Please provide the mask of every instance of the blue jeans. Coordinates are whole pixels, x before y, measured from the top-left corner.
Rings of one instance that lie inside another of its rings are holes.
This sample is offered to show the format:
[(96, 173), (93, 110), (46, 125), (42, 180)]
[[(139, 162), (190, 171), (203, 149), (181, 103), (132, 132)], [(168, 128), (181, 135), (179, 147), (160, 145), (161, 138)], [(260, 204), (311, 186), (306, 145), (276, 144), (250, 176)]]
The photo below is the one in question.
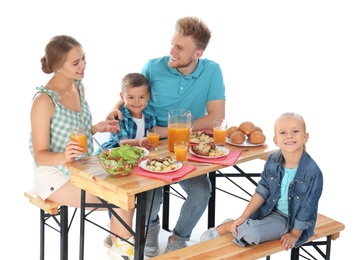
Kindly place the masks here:
[[(185, 180), (178, 182), (178, 183), (183, 189), (187, 194), (186, 199), (182, 205), (179, 217), (174, 228), (173, 233), (179, 241), (189, 241), (193, 228), (195, 227), (205, 210), (208, 204), (209, 199), (211, 195), (211, 184), (209, 180), (207, 175), (202, 175), (197, 177)], [(160, 223), (160, 220), (158, 214), (162, 203), (163, 197), (163, 188), (155, 188), (155, 194), (152, 211), (150, 217), (149, 226), (154, 226)], [(150, 207), (152, 202), (151, 199), (153, 195), (153, 190), (147, 192), (147, 198), (146, 217), (149, 218)], [(147, 218), (146, 221), (147, 224)]]

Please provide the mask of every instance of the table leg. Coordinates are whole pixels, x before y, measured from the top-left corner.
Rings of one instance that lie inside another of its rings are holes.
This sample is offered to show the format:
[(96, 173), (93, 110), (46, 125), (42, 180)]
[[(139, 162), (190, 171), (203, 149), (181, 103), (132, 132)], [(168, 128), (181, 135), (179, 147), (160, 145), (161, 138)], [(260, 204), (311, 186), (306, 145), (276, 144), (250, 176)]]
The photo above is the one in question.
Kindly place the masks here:
[(211, 196), (208, 203), (208, 229), (212, 227), (215, 227), (215, 209), (216, 191), (216, 172), (214, 171), (209, 173), (209, 179), (211, 183)]
[(146, 204), (147, 200), (147, 196), (146, 192), (144, 192), (137, 195), (136, 214), (136, 229), (135, 250), (135, 255), (134, 259), (136, 260), (140, 260), (144, 259), (144, 250), (146, 237), (145, 226)]
[[(238, 172), (236, 173), (229, 173), (223, 174), (219, 171), (210, 172), (209, 175), (209, 181), (210, 179), (212, 189), (211, 196), (208, 203), (208, 229), (212, 227), (215, 227), (215, 212), (216, 204), (215, 206), (216, 198), (216, 191), (217, 189), (222, 191), (228, 193), (227, 191), (217, 188), (216, 182), (216, 178), (219, 177), (224, 177), (230, 180), (232, 182), (240, 189), (244, 192), (251, 197), (252, 195), (250, 194), (244, 189), (231, 180), (230, 179), (230, 177), (241, 177), (245, 178), (250, 181), (253, 185), (257, 186), (257, 182), (252, 178), (255, 177), (261, 177), (260, 173), (246, 173), (242, 170), (236, 165), (233, 165), (233, 168)], [(243, 200), (250, 201), (245, 199), (238, 196), (234, 196)]]
[(162, 228), (167, 231), (171, 231), (169, 229), (169, 222), (170, 198), (170, 185), (167, 185), (163, 187), (163, 198), (162, 215)]
[(84, 233), (85, 215), (85, 196), (86, 192), (85, 190), (81, 190), (81, 198), (80, 215), (80, 235), (79, 258), (80, 260), (84, 260)]

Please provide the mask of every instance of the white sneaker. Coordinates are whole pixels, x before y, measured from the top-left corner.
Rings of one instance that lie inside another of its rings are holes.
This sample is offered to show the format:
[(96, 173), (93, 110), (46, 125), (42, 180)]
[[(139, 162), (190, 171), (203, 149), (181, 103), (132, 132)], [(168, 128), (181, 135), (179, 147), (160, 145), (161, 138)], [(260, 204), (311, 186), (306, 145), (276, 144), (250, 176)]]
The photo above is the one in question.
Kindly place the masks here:
[(108, 235), (107, 236), (103, 241), (104, 246), (105, 246), (109, 249), (112, 245), (111, 235), (110, 234)]
[(134, 237), (130, 237), (127, 241), (117, 238), (116, 241), (108, 251), (107, 253), (109, 257), (113, 260), (134, 260), (134, 246), (132, 245), (135, 245)]
[[(212, 228), (211, 228), (207, 230), (201, 235), (200, 240), (202, 242), (216, 238), (220, 237), (220, 236), (217, 231), (215, 227), (214, 227)], [(232, 221), (233, 221), (233, 219), (229, 219), (229, 218), (225, 220), (219, 225), (221, 225), (227, 222)]]

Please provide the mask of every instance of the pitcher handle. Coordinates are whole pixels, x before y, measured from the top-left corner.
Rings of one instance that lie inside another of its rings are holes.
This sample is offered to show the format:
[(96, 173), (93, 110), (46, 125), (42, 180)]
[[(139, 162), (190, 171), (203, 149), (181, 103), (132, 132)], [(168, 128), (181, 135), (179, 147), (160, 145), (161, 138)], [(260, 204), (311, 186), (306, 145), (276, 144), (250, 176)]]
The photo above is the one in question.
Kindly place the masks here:
[(192, 114), (191, 115), (191, 124), (190, 131), (192, 132), (193, 127), (194, 123), (194, 118)]

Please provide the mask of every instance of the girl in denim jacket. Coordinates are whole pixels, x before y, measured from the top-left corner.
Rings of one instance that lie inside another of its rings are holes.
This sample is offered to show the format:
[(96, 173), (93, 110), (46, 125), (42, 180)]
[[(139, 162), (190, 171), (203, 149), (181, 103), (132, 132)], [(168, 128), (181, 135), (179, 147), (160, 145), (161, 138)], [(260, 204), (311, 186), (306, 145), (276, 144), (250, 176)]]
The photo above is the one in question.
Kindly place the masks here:
[(305, 145), (310, 135), (306, 131), (306, 127), (304, 119), (299, 115), (295, 113), (285, 113), (276, 120), (274, 128), (274, 142), (280, 150), (270, 155), (266, 163), (260, 180), (254, 194), (241, 216), (234, 220), (228, 219), (216, 228), (212, 228), (204, 232), (201, 237), (201, 241), (209, 240), (230, 233), (234, 236), (233, 242), (241, 246), (245, 246), (249, 244), (258, 244), (272, 240), (280, 239), (283, 248), (287, 250), (294, 247), (298, 247), (308, 240), (314, 233), (318, 209), (318, 202), (321, 196), (323, 187), (323, 178), (321, 170), (316, 163), (305, 150)]

